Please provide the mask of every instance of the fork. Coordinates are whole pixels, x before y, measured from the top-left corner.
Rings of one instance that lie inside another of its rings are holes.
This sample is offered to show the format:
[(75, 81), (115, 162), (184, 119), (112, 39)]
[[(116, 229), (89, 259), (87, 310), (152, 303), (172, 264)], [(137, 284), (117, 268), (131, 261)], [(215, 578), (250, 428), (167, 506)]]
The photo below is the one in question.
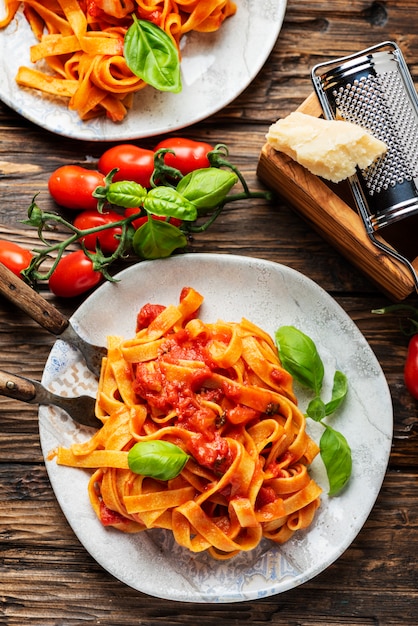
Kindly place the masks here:
[(53, 405), (62, 409), (76, 422), (82, 425), (94, 428), (99, 428), (103, 423), (95, 416), (95, 398), (90, 396), (85, 395), (73, 397), (66, 397), (57, 395), (46, 389), (42, 384), (37, 381), (0, 370), (0, 395), (6, 396), (21, 401), (31, 404), (48, 405)]
[(76, 347), (82, 353), (88, 368), (99, 378), (102, 359), (107, 353), (107, 348), (94, 345), (88, 342), (79, 335), (66, 317), (49, 302), (0, 262), (0, 293), (13, 303), (49, 332)]

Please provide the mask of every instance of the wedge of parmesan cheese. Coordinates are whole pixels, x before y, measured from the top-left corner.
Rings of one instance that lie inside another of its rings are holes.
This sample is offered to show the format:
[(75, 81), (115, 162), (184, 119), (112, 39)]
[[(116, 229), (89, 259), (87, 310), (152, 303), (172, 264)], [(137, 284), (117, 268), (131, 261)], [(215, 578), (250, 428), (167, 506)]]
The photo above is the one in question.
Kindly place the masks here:
[(358, 125), (344, 121), (331, 121), (298, 112), (294, 112), (273, 124), (266, 135), (267, 142), (276, 150), (284, 153), (314, 174), (333, 182), (339, 182), (354, 174), (357, 166), (361, 169), (368, 167), (377, 158), (387, 152), (387, 147), (385, 143), (374, 137)]

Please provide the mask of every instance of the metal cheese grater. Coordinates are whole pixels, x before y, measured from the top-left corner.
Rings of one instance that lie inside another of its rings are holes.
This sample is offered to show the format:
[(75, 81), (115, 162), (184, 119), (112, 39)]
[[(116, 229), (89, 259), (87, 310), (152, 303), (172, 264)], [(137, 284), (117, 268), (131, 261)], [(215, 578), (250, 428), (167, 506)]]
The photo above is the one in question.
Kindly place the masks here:
[(312, 70), (312, 81), (326, 119), (342, 119), (359, 125), (387, 144), (389, 151), (364, 170), (360, 170), (349, 181), (358, 211), (370, 239), (377, 247), (406, 265), (410, 270), (418, 291), (418, 276), (410, 261), (401, 254), (376, 238), (375, 233), (385, 227), (418, 213), (418, 99), (412, 79), (399, 47), (394, 42), (384, 42), (358, 53), (316, 65)]

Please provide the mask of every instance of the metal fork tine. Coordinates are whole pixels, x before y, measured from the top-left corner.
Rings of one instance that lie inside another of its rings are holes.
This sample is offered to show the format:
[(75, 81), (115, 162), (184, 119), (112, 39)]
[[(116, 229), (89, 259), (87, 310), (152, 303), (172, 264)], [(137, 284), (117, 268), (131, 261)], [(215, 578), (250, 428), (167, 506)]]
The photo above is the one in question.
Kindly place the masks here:
[(49, 405), (57, 406), (67, 412), (74, 421), (80, 424), (94, 428), (99, 428), (103, 423), (95, 416), (95, 398), (87, 395), (72, 397), (67, 397), (56, 395), (45, 388), (42, 384), (37, 381), (6, 372), (0, 370), (0, 394), (17, 400), (32, 404)]

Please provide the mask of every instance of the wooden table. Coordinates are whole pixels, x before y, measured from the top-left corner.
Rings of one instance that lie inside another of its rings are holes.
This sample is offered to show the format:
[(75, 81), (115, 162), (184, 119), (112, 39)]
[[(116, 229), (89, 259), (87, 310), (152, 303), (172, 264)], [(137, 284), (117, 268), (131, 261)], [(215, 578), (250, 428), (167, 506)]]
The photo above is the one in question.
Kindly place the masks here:
[[(47, 477), (38, 439), (37, 408), (0, 398), (0, 500), (1, 563), (0, 568), (0, 623), (9, 626), (65, 626), (87, 624), (114, 626), (186, 624), (207, 626), (221, 623), (230, 626), (243, 623), (285, 625), (384, 625), (417, 624), (418, 594), (418, 497), (418, 418), (417, 405), (404, 388), (402, 372), (407, 344), (395, 317), (376, 317), (370, 311), (389, 302), (380, 292), (296, 215), (291, 208), (277, 199), (270, 203), (259, 199), (226, 212), (207, 233), (194, 237), (190, 251), (234, 253), (272, 260), (290, 266), (316, 281), (340, 303), (368, 340), (382, 366), (392, 394), (394, 413), (394, 435), (389, 467), (377, 502), (361, 532), (339, 560), (310, 582), (278, 596), (230, 605), (185, 604), (153, 598), (132, 590), (101, 569), (78, 542), (56, 502)], [(201, 123), (184, 130), (183, 136), (228, 144), (233, 159), (254, 189), (263, 187), (256, 177), (257, 160), (269, 124), (295, 109), (312, 91), (308, 72), (314, 63), (354, 52), (388, 39), (399, 42), (414, 77), (418, 75), (418, 23), (416, 19), (416, 0), (331, 0), (289, 0), (284, 26), (269, 60), (249, 88), (228, 107)], [(106, 146), (60, 138), (30, 124), (5, 106), (0, 104), (0, 236), (32, 247), (36, 240), (35, 234), (20, 223), (35, 192), (47, 202), (47, 179), (56, 167), (70, 162), (82, 164), (98, 156)], [(0, 310), (0, 367), (39, 379), (54, 339), (2, 298)], [(48, 296), (68, 316), (75, 310), (81, 301), (60, 301)], [(141, 143), (152, 146), (154, 140)]]

